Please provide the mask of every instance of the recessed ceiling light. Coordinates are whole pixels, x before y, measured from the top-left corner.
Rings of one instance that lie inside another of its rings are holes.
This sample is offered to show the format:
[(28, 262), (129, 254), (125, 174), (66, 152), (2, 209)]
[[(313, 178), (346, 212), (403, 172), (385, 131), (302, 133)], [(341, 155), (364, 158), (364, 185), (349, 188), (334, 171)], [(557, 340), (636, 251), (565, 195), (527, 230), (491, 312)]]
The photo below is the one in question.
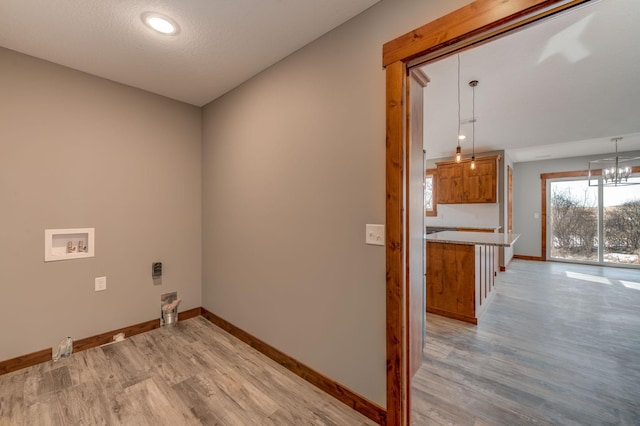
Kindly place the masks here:
[(151, 28), (156, 31), (162, 34), (169, 35), (174, 35), (178, 33), (179, 29), (177, 23), (170, 18), (166, 16), (157, 13), (151, 12), (146, 12), (141, 16), (144, 23)]

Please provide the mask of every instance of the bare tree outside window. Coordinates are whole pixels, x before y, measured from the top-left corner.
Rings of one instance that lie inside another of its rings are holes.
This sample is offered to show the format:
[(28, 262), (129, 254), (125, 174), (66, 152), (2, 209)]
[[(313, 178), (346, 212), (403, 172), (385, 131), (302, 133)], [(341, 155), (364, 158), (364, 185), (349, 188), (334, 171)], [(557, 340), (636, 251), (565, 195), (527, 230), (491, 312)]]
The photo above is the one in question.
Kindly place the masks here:
[[(550, 189), (550, 217), (552, 230), (550, 245), (552, 258), (582, 261), (599, 261), (610, 263), (640, 264), (640, 186), (603, 187), (603, 200), (598, 200), (598, 188), (588, 186), (586, 181), (552, 181)], [(599, 204), (602, 204), (603, 218), (598, 218)], [(602, 226), (602, 244), (600, 244), (598, 226)]]
[(433, 176), (427, 176), (425, 180), (425, 210), (429, 211), (433, 209)]
[(597, 193), (585, 182), (582, 188), (572, 181), (570, 185), (562, 181), (552, 183), (551, 192), (551, 221), (553, 233), (551, 257), (579, 260), (591, 260), (596, 261), (598, 257), (597, 249), (598, 237), (597, 219), (598, 215)]
[[(604, 216), (603, 220), (604, 232), (603, 257), (605, 262), (615, 263), (640, 264), (640, 185), (619, 187), (604, 187)], [(639, 180), (636, 176), (633, 180)]]
[(427, 169), (425, 173), (424, 190), (424, 198), (425, 216), (437, 216), (437, 169)]

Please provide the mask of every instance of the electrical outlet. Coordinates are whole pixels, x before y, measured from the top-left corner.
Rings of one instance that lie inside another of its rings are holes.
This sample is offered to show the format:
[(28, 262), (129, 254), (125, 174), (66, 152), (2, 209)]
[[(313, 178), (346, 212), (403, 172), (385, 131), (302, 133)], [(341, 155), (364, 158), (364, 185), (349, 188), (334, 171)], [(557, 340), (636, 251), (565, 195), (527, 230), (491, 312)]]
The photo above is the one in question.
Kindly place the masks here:
[(384, 246), (384, 240), (385, 234), (384, 225), (366, 224), (366, 244)]
[(106, 290), (107, 286), (107, 278), (105, 277), (99, 277), (95, 278), (95, 291), (102, 291)]

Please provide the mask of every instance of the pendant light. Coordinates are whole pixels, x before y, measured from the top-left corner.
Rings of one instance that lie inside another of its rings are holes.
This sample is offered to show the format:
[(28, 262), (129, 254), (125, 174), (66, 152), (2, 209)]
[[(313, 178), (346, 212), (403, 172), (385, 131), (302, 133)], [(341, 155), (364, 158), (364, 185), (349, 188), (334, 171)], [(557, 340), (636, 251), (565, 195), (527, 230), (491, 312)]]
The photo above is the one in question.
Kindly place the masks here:
[(462, 140), (466, 137), (461, 134), (461, 123), (460, 125), (461, 120), (460, 87), (460, 55), (457, 55), (457, 107), (458, 105), (457, 144), (455, 161), (459, 163), (462, 158), (460, 142)]
[(475, 124), (476, 120), (475, 115), (475, 89), (478, 84), (478, 80), (473, 80), (468, 83), (472, 88), (473, 93), (472, 98), (472, 121), (471, 119), (472, 125), (472, 153), (470, 169), (475, 170), (476, 166), (475, 161)]
[(597, 177), (599, 174), (602, 178), (602, 185), (609, 187), (632, 185), (640, 184), (640, 180), (634, 179), (628, 181), (635, 168), (636, 172), (640, 167), (640, 157), (634, 157), (620, 156), (618, 153), (618, 142), (622, 140), (622, 137), (615, 137), (610, 140), (615, 143), (615, 156), (613, 157), (589, 161), (588, 169), (589, 181), (589, 186), (599, 186)]

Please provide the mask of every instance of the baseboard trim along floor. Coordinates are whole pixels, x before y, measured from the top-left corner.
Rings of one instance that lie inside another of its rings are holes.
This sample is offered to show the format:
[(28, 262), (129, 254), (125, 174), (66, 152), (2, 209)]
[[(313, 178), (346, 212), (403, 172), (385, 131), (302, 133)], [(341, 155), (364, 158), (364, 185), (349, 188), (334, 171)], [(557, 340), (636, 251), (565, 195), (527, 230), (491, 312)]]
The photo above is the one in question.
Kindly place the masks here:
[[(179, 313), (179, 321), (201, 316), (241, 341), (250, 346), (339, 401), (372, 420), (381, 425), (386, 424), (386, 410), (356, 393), (289, 356), (204, 308), (195, 308)], [(125, 338), (150, 331), (160, 327), (160, 319), (154, 319), (145, 322), (80, 339), (74, 341), (73, 353), (82, 351), (113, 342), (114, 336), (120, 333), (124, 333)], [(5, 374), (52, 360), (53, 349), (49, 348), (0, 362), (0, 375)]]
[(542, 257), (538, 256), (531, 256), (514, 254), (513, 257), (513, 259), (525, 260), (534, 261), (543, 261)]
[(202, 308), (202, 316), (214, 324), (289, 370), (348, 406), (381, 425), (386, 425), (386, 410), (338, 383), (285, 354), (261, 340), (207, 310)]
[(0, 361), (0, 375), (2, 375), (25, 368), (52, 360), (52, 348), (49, 348), (13, 358), (4, 361)]
[[(152, 330), (160, 327), (160, 318), (110, 331), (93, 336), (76, 340), (73, 343), (73, 352), (75, 353), (108, 343), (113, 342), (113, 337), (120, 333), (124, 333), (125, 338)], [(52, 360), (53, 349), (49, 348), (25, 355), (20, 356), (0, 362), (0, 375), (6, 374), (15, 371)], [(201, 307), (188, 310), (178, 313), (179, 320), (184, 320), (201, 315)]]

